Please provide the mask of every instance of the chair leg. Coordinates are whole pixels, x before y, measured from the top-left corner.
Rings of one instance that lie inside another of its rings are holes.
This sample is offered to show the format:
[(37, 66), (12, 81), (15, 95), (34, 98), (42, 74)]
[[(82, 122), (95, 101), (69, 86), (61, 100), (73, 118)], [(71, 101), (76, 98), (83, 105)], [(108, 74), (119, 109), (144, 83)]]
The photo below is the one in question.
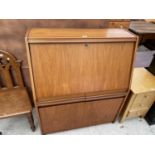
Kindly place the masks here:
[(34, 131), (35, 131), (34, 119), (33, 118), (32, 112), (31, 112), (27, 114), (27, 117), (31, 128), (33, 132)]
[(0, 135), (2, 135), (2, 132), (0, 132)]

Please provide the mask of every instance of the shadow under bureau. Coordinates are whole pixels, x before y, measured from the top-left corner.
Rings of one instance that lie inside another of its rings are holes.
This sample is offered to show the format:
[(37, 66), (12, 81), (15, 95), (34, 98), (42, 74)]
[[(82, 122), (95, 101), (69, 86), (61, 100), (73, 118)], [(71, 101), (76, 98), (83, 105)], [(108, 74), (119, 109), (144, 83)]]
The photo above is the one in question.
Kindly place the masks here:
[(87, 126), (109, 122), (113, 122), (119, 113), (129, 92), (135, 52), (137, 44), (137, 37), (128, 31), (121, 29), (57, 29), (35, 28), (28, 31), (25, 39), (26, 39), (27, 52), (29, 64), (33, 95), (40, 122), (41, 130), (43, 134)]

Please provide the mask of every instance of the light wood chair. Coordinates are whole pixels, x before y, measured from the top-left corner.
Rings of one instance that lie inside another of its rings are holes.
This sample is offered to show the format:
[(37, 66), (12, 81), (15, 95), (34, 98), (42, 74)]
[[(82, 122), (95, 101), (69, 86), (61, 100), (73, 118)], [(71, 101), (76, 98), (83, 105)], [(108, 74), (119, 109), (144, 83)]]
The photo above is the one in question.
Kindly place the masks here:
[(35, 127), (32, 113), (32, 109), (31, 102), (26, 89), (23, 82), (22, 75), (20, 69), (20, 65), (21, 61), (17, 61), (15, 57), (11, 54), (7, 52), (0, 50), (0, 119), (1, 119), (14, 116), (22, 115), (26, 115), (30, 124), (32, 131), (35, 131)]

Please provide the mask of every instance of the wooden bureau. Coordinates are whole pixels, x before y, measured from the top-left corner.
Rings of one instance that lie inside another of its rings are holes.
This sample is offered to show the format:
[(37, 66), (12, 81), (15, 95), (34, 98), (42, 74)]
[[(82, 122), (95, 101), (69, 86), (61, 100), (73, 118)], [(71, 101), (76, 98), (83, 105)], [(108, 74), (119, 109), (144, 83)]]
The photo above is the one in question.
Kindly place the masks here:
[(29, 66), (30, 68), (31, 81), (34, 101), (39, 117), (41, 128), (43, 134), (87, 126), (114, 121), (120, 110), (129, 91), (135, 52), (137, 45), (137, 37), (128, 31), (120, 29), (59, 29), (35, 28), (28, 31), (26, 37), (26, 42)]

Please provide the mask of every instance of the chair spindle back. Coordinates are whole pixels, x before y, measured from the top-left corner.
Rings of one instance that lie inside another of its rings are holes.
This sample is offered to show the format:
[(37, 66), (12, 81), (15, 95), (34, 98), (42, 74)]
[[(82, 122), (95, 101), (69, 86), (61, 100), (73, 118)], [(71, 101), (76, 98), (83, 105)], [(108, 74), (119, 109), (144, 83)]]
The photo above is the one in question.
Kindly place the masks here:
[(15, 57), (11, 54), (5, 51), (1, 50), (0, 51), (0, 90), (5, 89), (15, 88), (19, 87), (23, 87), (24, 85), (23, 86), (23, 81), (20, 68), (20, 62), (22, 61), (17, 61)]

